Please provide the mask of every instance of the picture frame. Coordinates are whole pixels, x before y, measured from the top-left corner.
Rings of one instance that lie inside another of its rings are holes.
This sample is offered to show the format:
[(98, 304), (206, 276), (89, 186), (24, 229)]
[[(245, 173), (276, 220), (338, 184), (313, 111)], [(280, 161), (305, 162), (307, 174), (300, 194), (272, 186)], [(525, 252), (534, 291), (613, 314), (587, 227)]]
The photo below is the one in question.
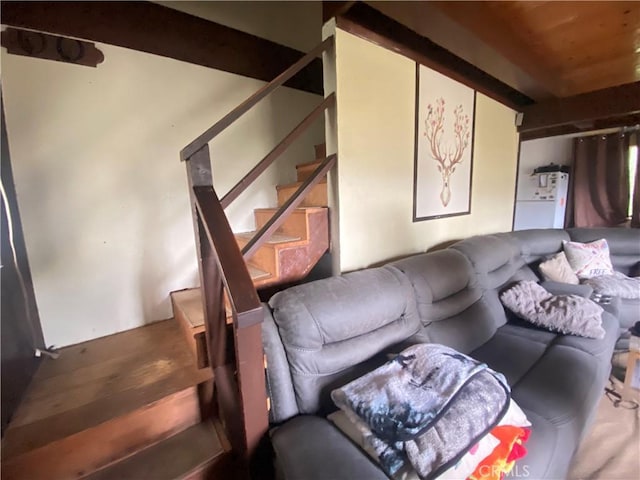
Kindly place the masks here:
[(476, 96), (475, 90), (416, 62), (415, 148), (414, 153), (414, 189), (413, 222), (471, 214), (471, 205)]

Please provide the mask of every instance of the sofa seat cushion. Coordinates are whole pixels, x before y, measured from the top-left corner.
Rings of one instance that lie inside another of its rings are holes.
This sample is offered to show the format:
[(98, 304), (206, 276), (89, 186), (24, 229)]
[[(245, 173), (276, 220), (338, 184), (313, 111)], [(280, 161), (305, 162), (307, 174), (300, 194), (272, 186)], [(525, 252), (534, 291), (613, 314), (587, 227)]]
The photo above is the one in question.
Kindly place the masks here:
[(524, 322), (511, 322), (498, 329), (495, 335), (483, 345), (469, 354), (474, 358), (488, 364), (491, 368), (504, 374), (509, 384), (513, 387), (517, 387), (520, 381), (534, 370), (538, 363), (556, 347), (567, 347), (591, 355), (604, 365), (609, 366), (611, 357), (619, 334), (618, 320), (611, 314), (604, 312), (602, 316), (602, 325), (605, 331), (605, 337), (601, 339), (592, 339), (568, 335), (557, 334), (529, 325)]
[(527, 456), (517, 462), (514, 468), (506, 478), (553, 479), (561, 479), (566, 478), (570, 463), (575, 450), (575, 441), (571, 440), (573, 436), (568, 429), (559, 427), (535, 412), (523, 409), (532, 425), (530, 436), (526, 444)]
[(602, 340), (595, 341), (591, 339), (570, 335), (558, 335), (555, 340), (555, 344), (569, 346), (588, 353), (598, 358), (605, 363), (609, 362), (613, 354), (614, 347), (618, 338), (620, 332), (619, 323), (615, 316), (605, 311), (602, 315), (602, 326), (605, 332), (605, 336)]
[[(550, 344), (542, 356), (532, 367), (515, 385), (512, 390), (512, 397), (522, 407), (532, 424), (532, 432), (528, 445), (529, 457), (525, 458), (521, 468), (530, 465), (533, 470), (529, 472), (529, 478), (565, 478), (572, 457), (578, 444), (588, 430), (602, 395), (611, 364), (581, 349), (559, 343), (562, 339), (558, 339)], [(603, 340), (590, 340), (595, 343)]]
[(544, 354), (548, 346), (554, 339), (556, 335), (550, 332), (514, 326), (507, 324), (497, 330), (496, 334), (487, 342), (472, 352), (470, 356), (485, 363), (495, 370), (503, 374), (511, 386), (515, 385), (532, 367)]
[(344, 480), (360, 479), (383, 480), (388, 480), (387, 476), (378, 465), (374, 462), (332, 424), (326, 419), (313, 416), (299, 416), (271, 431), (272, 446), (278, 459), (278, 477), (287, 480), (323, 480), (327, 479)]
[[(492, 368), (505, 374), (512, 387), (512, 397), (523, 409), (532, 423), (532, 434), (527, 447), (530, 455), (519, 468), (529, 466), (535, 470), (529, 472), (530, 478), (564, 478), (574, 449), (584, 435), (592, 420), (610, 371), (610, 361), (617, 338), (618, 326), (617, 319), (608, 313), (603, 313), (603, 324), (606, 334), (604, 339), (597, 340), (571, 336), (558, 335), (532, 328), (509, 324), (499, 329), (489, 342), (472, 352), (472, 356), (487, 363)], [(553, 471), (544, 471), (544, 465), (552, 465)]]
[(552, 344), (531, 369), (512, 388), (513, 397), (523, 409), (535, 412), (556, 425), (570, 423), (574, 424), (576, 433), (580, 433), (587, 420), (587, 414), (592, 411), (602, 395), (602, 390), (610, 369), (610, 363), (604, 363), (599, 359), (584, 351), (569, 346)]

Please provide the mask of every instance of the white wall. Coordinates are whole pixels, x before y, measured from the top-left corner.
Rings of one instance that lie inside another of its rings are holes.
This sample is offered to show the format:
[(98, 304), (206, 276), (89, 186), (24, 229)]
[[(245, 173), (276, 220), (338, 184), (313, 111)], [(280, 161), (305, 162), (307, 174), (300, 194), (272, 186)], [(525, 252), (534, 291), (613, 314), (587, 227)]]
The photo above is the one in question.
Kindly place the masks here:
[(520, 156), (518, 172), (518, 188), (533, 171), (537, 167), (547, 165), (551, 163), (562, 165), (572, 165), (572, 152), (573, 138), (568, 136), (559, 136), (530, 140), (521, 142), (520, 151)]
[(339, 194), (339, 212), (340, 270), (347, 271), (361, 268), (399, 256), (422, 251), (441, 243), (478, 234), (510, 230), (514, 200), (518, 139), (514, 118), (515, 112), (483, 95), (477, 95), (472, 187), (471, 215), (413, 223), (412, 218), (414, 150), (415, 94), (415, 62), (407, 58), (338, 29), (336, 35), (337, 146), (339, 156), (336, 183)]
[[(105, 62), (96, 69), (11, 55), (2, 50), (2, 84), (10, 146), (17, 193), (40, 316), (47, 345), (63, 346), (118, 332), (172, 316), (168, 292), (197, 285), (197, 268), (185, 172), (178, 155), (181, 148), (264, 84), (263, 82), (165, 58), (105, 45), (96, 45), (105, 53)], [(211, 144), (216, 189), (221, 196), (321, 100), (319, 96), (285, 88), (272, 95)], [(276, 205), (275, 184), (295, 181), (294, 164), (314, 160), (313, 145), (324, 140), (324, 127), (320, 120), (257, 184), (228, 210), (236, 232), (253, 228), (252, 208)]]

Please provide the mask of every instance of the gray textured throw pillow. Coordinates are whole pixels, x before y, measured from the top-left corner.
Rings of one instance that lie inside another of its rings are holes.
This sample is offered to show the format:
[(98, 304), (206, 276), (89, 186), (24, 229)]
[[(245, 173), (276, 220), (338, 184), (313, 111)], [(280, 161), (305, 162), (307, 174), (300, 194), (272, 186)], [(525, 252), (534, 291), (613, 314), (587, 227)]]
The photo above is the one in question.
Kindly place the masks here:
[(574, 295), (553, 295), (535, 282), (529, 281), (522, 281), (499, 295), (503, 305), (520, 317), (533, 324), (555, 332), (599, 339), (604, 338), (605, 332), (602, 326), (602, 308), (594, 302), (588, 299)]

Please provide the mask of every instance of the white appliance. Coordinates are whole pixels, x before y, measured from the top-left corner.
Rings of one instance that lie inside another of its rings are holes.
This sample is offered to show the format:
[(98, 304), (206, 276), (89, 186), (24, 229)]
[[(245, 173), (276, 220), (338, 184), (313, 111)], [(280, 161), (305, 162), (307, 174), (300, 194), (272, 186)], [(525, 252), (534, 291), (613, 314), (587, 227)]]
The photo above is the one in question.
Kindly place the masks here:
[(557, 172), (533, 173), (520, 184), (517, 195), (515, 211), (514, 230), (521, 230), (539, 228), (563, 228), (564, 224), (569, 180), (569, 173)]

